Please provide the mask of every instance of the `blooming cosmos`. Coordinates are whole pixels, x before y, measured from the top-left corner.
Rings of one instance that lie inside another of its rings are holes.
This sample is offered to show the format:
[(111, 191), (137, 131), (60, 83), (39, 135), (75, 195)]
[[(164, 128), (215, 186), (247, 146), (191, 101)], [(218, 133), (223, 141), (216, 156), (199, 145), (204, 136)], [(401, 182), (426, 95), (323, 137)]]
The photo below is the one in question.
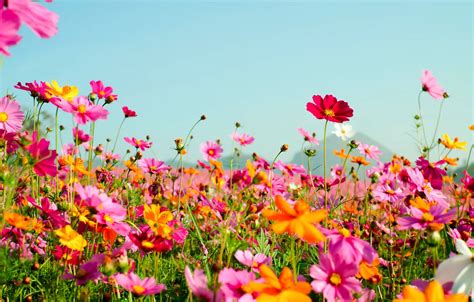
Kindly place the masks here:
[(117, 100), (117, 95), (113, 94), (113, 88), (108, 86), (104, 86), (103, 82), (99, 80), (97, 81), (91, 81), (90, 84), (92, 91), (93, 94), (99, 98), (97, 99), (104, 99), (109, 103), (113, 102), (113, 101)]
[(148, 141), (135, 138), (124, 137), (124, 141), (128, 143), (134, 147), (143, 151), (146, 149), (150, 148), (152, 146), (152, 142), (148, 142)]
[(344, 101), (340, 101), (332, 95), (327, 95), (323, 98), (319, 95), (312, 96), (313, 102), (308, 102), (306, 106), (307, 111), (311, 113), (318, 119), (325, 119), (325, 120), (337, 123), (341, 123), (349, 120), (349, 118), (353, 116), (353, 109), (349, 107), (348, 103)]
[(203, 155), (204, 159), (208, 161), (213, 160), (219, 159), (223, 151), (222, 147), (217, 143), (212, 141), (208, 141), (200, 145), (201, 152)]
[(167, 171), (169, 168), (164, 162), (156, 160), (157, 159), (151, 158), (146, 158), (139, 160), (137, 163), (140, 168), (146, 173), (155, 174), (157, 174), (161, 172)]
[(136, 117), (137, 115), (138, 114), (134, 111), (130, 109), (126, 106), (123, 106), (122, 109), (123, 113), (125, 118)]
[(59, 238), (60, 243), (65, 246), (73, 250), (80, 251), (82, 251), (87, 245), (87, 241), (69, 225), (67, 225), (63, 227), (54, 231), (55, 233)]
[(334, 127), (335, 127), (335, 131), (333, 131), (333, 134), (345, 141), (349, 138), (353, 137), (355, 133), (351, 125), (347, 124), (335, 124)]
[(47, 87), (47, 92), (50, 93), (46, 95), (48, 100), (49, 99), (54, 96), (58, 97), (69, 102), (70, 102), (78, 95), (79, 91), (77, 87), (75, 86), (65, 85), (61, 87), (56, 80), (52, 80), (51, 83), (46, 82), (45, 84)]
[(32, 143), (26, 148), (30, 153), (33, 160), (33, 165), (34, 171), (37, 175), (42, 176), (50, 175), (51, 176), (56, 176), (58, 172), (56, 167), (55, 160), (57, 156), (57, 152), (54, 150), (49, 150), (49, 146), (50, 142), (43, 138), (42, 137), (39, 141), (37, 132), (34, 132), (32, 136)]
[(293, 207), (280, 195), (277, 195), (275, 199), (275, 203), (279, 211), (275, 211), (270, 209), (266, 209), (261, 213), (267, 218), (276, 222), (272, 224), (272, 230), (277, 234), (287, 233), (296, 235), (301, 239), (309, 243), (318, 243), (325, 240), (325, 236), (314, 224), (323, 220), (327, 215), (327, 210), (321, 210), (311, 211), (310, 206), (302, 200), (297, 201)]
[(255, 138), (245, 133), (240, 134), (236, 132), (234, 132), (231, 136), (232, 139), (240, 145), (243, 146), (249, 145), (254, 142)]
[(24, 117), (24, 113), (21, 111), (20, 106), (16, 101), (12, 100), (7, 96), (0, 98), (0, 128), (7, 132), (17, 132), (21, 129)]
[(145, 205), (143, 214), (146, 222), (155, 233), (160, 236), (168, 239), (172, 230), (168, 224), (173, 218), (171, 212), (167, 211), (162, 211), (159, 205), (153, 204), (149, 205)]
[(405, 286), (402, 292), (402, 297), (393, 300), (393, 302), (456, 302), (467, 302), (469, 298), (465, 295), (461, 294), (445, 295), (444, 291), (440, 283), (435, 280), (430, 282), (426, 288), (422, 291), (416, 287), (411, 285)]
[(82, 125), (86, 124), (89, 120), (94, 122), (100, 119), (107, 119), (108, 113), (109, 113), (106, 109), (99, 105), (94, 105), (86, 96), (80, 96), (73, 99), (70, 103), (66, 102), (64, 105), (64, 111), (74, 114), (74, 121)]
[(0, 10), (0, 28), (2, 29), (0, 33), (0, 53), (5, 54), (3, 55), (9, 56), (10, 54), (7, 48), (17, 44), (21, 40), (21, 36), (17, 34), (21, 24), (20, 18), (14, 13), (10, 10)]
[(444, 90), (437, 82), (436, 78), (432, 75), (430, 71), (424, 69), (423, 74), (421, 80), (422, 86), (422, 90), (429, 93), (434, 99), (443, 99), (446, 95)]
[(315, 145), (319, 145), (319, 141), (316, 138), (316, 133), (313, 132), (313, 133), (311, 136), (310, 133), (303, 128), (298, 128), (297, 130), (304, 138), (304, 140)]
[(361, 154), (370, 159), (378, 160), (380, 155), (382, 154), (382, 153), (377, 146), (365, 144), (359, 142), (358, 149)]
[(152, 278), (146, 278), (142, 279), (137, 275), (131, 272), (127, 274), (117, 274), (115, 277), (116, 282), (121, 286), (134, 295), (139, 296), (154, 295), (159, 293), (166, 289), (166, 286), (162, 284), (157, 284), (155, 279), (151, 277)]
[(453, 141), (447, 134), (443, 134), (441, 139), (440, 142), (442, 144), (448, 149), (453, 149), (466, 150), (467, 142), (461, 142), (458, 137), (455, 137)]

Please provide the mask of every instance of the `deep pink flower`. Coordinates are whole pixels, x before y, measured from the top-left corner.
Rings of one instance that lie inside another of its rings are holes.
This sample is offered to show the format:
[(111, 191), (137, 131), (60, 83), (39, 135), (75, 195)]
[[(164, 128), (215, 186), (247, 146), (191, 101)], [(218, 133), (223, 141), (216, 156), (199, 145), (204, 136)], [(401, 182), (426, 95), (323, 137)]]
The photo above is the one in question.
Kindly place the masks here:
[(430, 71), (426, 70), (423, 73), (421, 80), (422, 84), (422, 90), (427, 92), (435, 99), (443, 99), (445, 96), (445, 92), (443, 88), (438, 84), (436, 78), (432, 75)]
[(207, 141), (206, 143), (201, 144), (200, 148), (203, 155), (204, 159), (208, 161), (213, 160), (217, 160), (221, 155), (223, 151), (222, 147), (218, 144), (215, 142), (211, 141)]
[(45, 102), (49, 102), (51, 96), (48, 91), (49, 88), (45, 82), (40, 81), (39, 85), (36, 80), (34, 81), (23, 84), (19, 82), (13, 87), (20, 90), (28, 91), (32, 97), (38, 97), (41, 101)]
[(155, 174), (169, 170), (169, 168), (164, 162), (156, 160), (157, 159), (151, 158), (146, 158), (142, 159), (137, 162), (139, 167), (146, 173)]
[(386, 201), (392, 203), (394, 203), (406, 196), (400, 188), (394, 189), (388, 184), (384, 184), (380, 183), (372, 193), (374, 198), (377, 200), (382, 201)]
[(16, 101), (12, 100), (7, 96), (0, 98), (0, 130), (3, 130), (7, 132), (17, 132), (21, 129), (24, 117), (24, 113), (21, 110), (20, 105)]
[(469, 191), (474, 194), (474, 177), (471, 177), (467, 171), (464, 171), (464, 176), (461, 180), (461, 181), (466, 189)]
[(319, 145), (319, 141), (316, 139), (315, 134), (314, 132), (313, 135), (310, 135), (310, 133), (304, 129), (302, 128), (297, 128), (298, 132), (304, 137), (304, 140), (309, 142), (315, 145)]
[(311, 113), (318, 119), (325, 119), (325, 120), (337, 123), (341, 123), (349, 120), (349, 118), (353, 116), (353, 109), (349, 107), (348, 103), (344, 101), (340, 101), (332, 95), (327, 95), (323, 98), (319, 95), (312, 96), (313, 102), (308, 102), (306, 106), (307, 110)]
[(5, 10), (0, 9), (0, 29), (1, 27), (0, 36), (0, 53), (5, 54), (3, 55), (9, 56), (10, 54), (8, 50), (9, 47), (14, 46), (21, 40), (21, 36), (17, 34), (21, 24), (20, 19), (17, 14), (10, 10), (9, 9)]
[(359, 272), (358, 264), (353, 262), (345, 262), (343, 258), (338, 255), (334, 255), (330, 254), (320, 254), (319, 261), (319, 265), (313, 265), (310, 269), (310, 275), (314, 280), (311, 284), (314, 291), (318, 293), (322, 293), (325, 299), (329, 302), (334, 302), (339, 300), (346, 301), (352, 301), (353, 293), (358, 293), (362, 291), (360, 281), (356, 279), (355, 275)]
[(10, 154), (14, 153), (19, 147), (20, 145), (20, 140), (17, 133), (12, 132), (8, 132), (4, 130), (0, 130), (0, 146), (5, 146), (6, 144), (7, 149), (7, 153)]
[(254, 142), (255, 138), (245, 133), (240, 134), (236, 132), (234, 132), (231, 136), (232, 139), (240, 145), (243, 146), (249, 145)]
[(290, 176), (295, 176), (293, 175), (298, 174), (305, 173), (306, 171), (303, 165), (298, 165), (290, 163), (288, 164), (283, 163), (281, 160), (279, 160), (274, 163), (274, 167), (275, 167), (284, 173)]
[(146, 141), (147, 140), (142, 140), (135, 138), (124, 137), (124, 140), (128, 143), (134, 147), (143, 151), (146, 149), (150, 148), (152, 146), (152, 142)]
[(65, 102), (63, 110), (73, 114), (75, 122), (82, 125), (87, 123), (89, 120), (94, 122), (100, 119), (107, 119), (108, 113), (109, 113), (106, 109), (99, 105), (95, 105), (91, 102), (90, 102), (88, 98), (84, 96), (81, 96), (74, 98), (72, 102)]
[(75, 275), (68, 273), (64, 273), (63, 278), (67, 280), (72, 280), (72, 279), (76, 280), (76, 285), (83, 285), (90, 281), (97, 281), (101, 277), (101, 273), (99, 268), (102, 264), (104, 260), (104, 255), (100, 254), (99, 255), (95, 255), (88, 261), (82, 264), (77, 271)]
[(55, 13), (50, 11), (38, 3), (30, 0), (8, 0), (8, 8), (15, 12), (21, 20), (23, 22), (37, 35), (42, 38), (49, 38), (53, 36), (57, 33), (57, 23), (60, 17)]
[(99, 80), (100, 81), (91, 81), (90, 84), (92, 91), (98, 98), (99, 99), (105, 99), (107, 103), (110, 103), (116, 100), (117, 100), (117, 95), (113, 95), (113, 88), (108, 86), (106, 88), (103, 83), (103, 82)]
[(38, 137), (37, 132), (34, 132), (32, 138), (32, 143), (26, 148), (30, 153), (33, 159), (34, 171), (37, 175), (42, 176), (50, 175), (51, 176), (56, 176), (58, 172), (55, 162), (57, 156), (57, 152), (54, 150), (49, 150), (49, 146), (50, 142), (43, 138), (38, 141)]
[(185, 268), (185, 278), (188, 286), (191, 291), (195, 296), (200, 297), (208, 301), (212, 301), (213, 296), (213, 292), (209, 289), (208, 284), (207, 278), (203, 271), (204, 270), (196, 269), (193, 273), (187, 265)]
[(218, 278), (220, 285), (218, 296), (222, 295), (224, 300), (221, 300), (226, 302), (239, 301), (254, 301), (253, 295), (244, 291), (241, 287), (256, 279), (254, 272), (243, 271), (245, 270), (238, 271), (229, 268), (225, 268), (220, 271)]
[(419, 157), (419, 158), (416, 162), (417, 166), (420, 168), (425, 179), (429, 181), (434, 189), (441, 190), (443, 185), (443, 176), (447, 175), (447, 172), (443, 169), (437, 167), (445, 163), (444, 159), (434, 163), (431, 163), (423, 157)]
[(379, 155), (382, 153), (377, 146), (365, 144), (359, 142), (358, 149), (361, 154), (370, 159), (378, 160), (379, 159)]
[(138, 114), (134, 111), (128, 108), (127, 106), (123, 106), (122, 109), (125, 118), (136, 117), (137, 115)]
[(398, 229), (403, 230), (410, 229), (423, 230), (429, 228), (433, 230), (438, 230), (441, 226), (450, 222), (454, 217), (456, 213), (456, 209), (454, 208), (447, 212), (445, 207), (441, 205), (433, 205), (428, 212), (424, 212), (417, 208), (413, 207), (410, 208), (410, 212), (411, 216), (403, 217), (399, 217), (397, 221), (398, 225)]
[(157, 284), (155, 279), (151, 277), (152, 278), (147, 278), (141, 279), (134, 273), (131, 272), (127, 274), (118, 274), (114, 277), (118, 284), (136, 296), (154, 295), (159, 293), (166, 289), (166, 286), (163, 284)]
[(332, 251), (343, 251), (344, 258), (349, 262), (360, 263), (363, 259), (368, 263), (372, 263), (375, 258), (377, 257), (377, 253), (373, 247), (367, 242), (357, 237), (352, 236), (349, 230), (345, 229), (329, 231), (326, 235), (329, 241), (329, 249)]
[(76, 141), (78, 145), (89, 141), (91, 137), (86, 133), (84, 131), (77, 127), (74, 127), (72, 130), (74, 142), (76, 143)]

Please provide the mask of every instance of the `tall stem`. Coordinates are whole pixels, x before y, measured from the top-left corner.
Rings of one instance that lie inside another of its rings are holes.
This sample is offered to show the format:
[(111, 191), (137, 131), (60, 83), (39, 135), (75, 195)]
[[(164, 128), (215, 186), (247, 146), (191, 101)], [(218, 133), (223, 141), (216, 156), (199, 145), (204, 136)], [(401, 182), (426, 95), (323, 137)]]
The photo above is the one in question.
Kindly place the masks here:
[(323, 167), (324, 187), (324, 201), (325, 206), (326, 210), (328, 206), (327, 185), (326, 175), (327, 157), (327, 132), (328, 120), (326, 120), (324, 128), (323, 147), (323, 158), (324, 156), (323, 163)]
[(91, 125), (90, 129), (91, 135), (89, 146), (88, 163), (88, 173), (89, 171), (88, 179), (89, 185), (91, 181), (92, 168), (93, 169), (92, 157), (94, 145), (93, 146), (94, 139), (95, 133), (94, 135), (95, 129), (95, 123), (94, 121)]
[(438, 114), (435, 130), (435, 132), (434, 132), (430, 146), (429, 145), (430, 151), (433, 147), (434, 149), (434, 144), (435, 140), (438, 130), (441, 116), (442, 108), (444, 103), (444, 99), (442, 99), (440, 104)]
[(124, 118), (121, 123), (120, 125), (117, 133), (116, 136), (113, 148), (112, 149), (111, 153), (114, 153), (119, 136), (124, 123), (126, 119), (127, 118)]
[[(426, 135), (425, 128), (422, 116), (421, 109), (421, 96), (423, 92), (423, 90), (422, 89), (419, 93), (418, 98), (418, 107), (419, 111), (418, 114), (419, 116), (422, 129), (423, 136), (425, 143), (425, 147), (428, 148), (428, 141)], [(422, 152), (425, 148), (422, 147)], [(429, 157), (429, 149), (428, 152), (428, 159)]]

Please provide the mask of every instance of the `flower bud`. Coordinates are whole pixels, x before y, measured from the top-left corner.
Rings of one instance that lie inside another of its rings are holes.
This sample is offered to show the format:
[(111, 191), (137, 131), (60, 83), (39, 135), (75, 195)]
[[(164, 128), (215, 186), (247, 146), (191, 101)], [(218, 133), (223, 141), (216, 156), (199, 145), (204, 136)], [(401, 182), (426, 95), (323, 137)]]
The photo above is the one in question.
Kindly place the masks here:
[(206, 120), (206, 116), (205, 115), (201, 115), (200, 120)]
[(289, 147), (288, 144), (283, 144), (280, 149), (280, 152), (286, 152), (287, 151)]

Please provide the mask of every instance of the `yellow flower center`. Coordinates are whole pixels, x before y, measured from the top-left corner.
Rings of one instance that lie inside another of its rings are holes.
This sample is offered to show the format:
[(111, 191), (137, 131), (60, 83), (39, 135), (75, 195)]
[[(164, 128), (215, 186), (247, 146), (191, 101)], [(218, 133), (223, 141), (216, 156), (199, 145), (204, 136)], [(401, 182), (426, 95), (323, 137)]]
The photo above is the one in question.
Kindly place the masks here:
[(8, 119), (8, 114), (5, 112), (0, 112), (0, 122), (6, 122)]
[(142, 246), (146, 248), (153, 248), (154, 246), (154, 244), (152, 242), (145, 240), (142, 241)]
[(104, 217), (104, 219), (106, 222), (113, 223), (114, 221), (110, 216), (106, 214)]
[(133, 292), (139, 295), (143, 294), (145, 292), (145, 288), (139, 285), (134, 285), (132, 288)]
[(429, 213), (423, 213), (422, 218), (423, 221), (428, 222), (432, 222), (434, 219), (433, 215)]
[(149, 170), (152, 171), (156, 171), (157, 169), (157, 167), (153, 165), (149, 167)]
[(334, 117), (335, 115), (334, 111), (331, 109), (325, 109), (324, 114), (328, 117)]
[(71, 91), (71, 87), (69, 86), (64, 86), (62, 90), (63, 94), (69, 94)]
[(342, 283), (342, 280), (340, 275), (336, 273), (332, 273), (329, 279), (330, 283), (337, 286)]
[(214, 156), (215, 152), (213, 149), (209, 149), (211, 150), (208, 150), (208, 154), (212, 156), (213, 154)]
[(346, 238), (350, 236), (350, 231), (345, 228), (343, 228), (339, 230), (339, 233), (345, 237), (346, 237)]
[(100, 98), (101, 97), (104, 97), (105, 96), (105, 92), (101, 90), (99, 93)]
[(84, 114), (87, 110), (86, 106), (82, 104), (80, 105), (79, 105), (77, 109), (79, 113)]

